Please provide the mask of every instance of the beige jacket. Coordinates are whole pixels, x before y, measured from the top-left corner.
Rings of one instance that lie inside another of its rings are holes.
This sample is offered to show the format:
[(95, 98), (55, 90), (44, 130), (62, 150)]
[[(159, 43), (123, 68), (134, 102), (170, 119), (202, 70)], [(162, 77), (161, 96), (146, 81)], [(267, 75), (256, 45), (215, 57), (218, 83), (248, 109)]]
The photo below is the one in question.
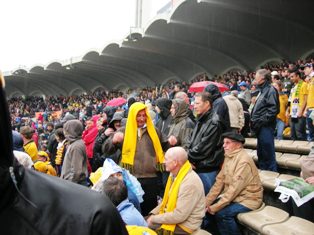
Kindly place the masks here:
[(180, 186), (178, 197), (176, 205), (176, 209), (172, 212), (168, 212), (163, 214), (159, 214), (160, 209), (160, 205), (153, 209), (150, 214), (154, 214), (151, 216), (153, 224), (177, 224), (182, 229), (187, 232), (191, 233), (195, 231), (201, 227), (202, 220), (205, 215), (205, 198), (203, 185), (198, 175), (192, 170), (190, 170), (183, 180)]
[(243, 107), (241, 103), (238, 99), (238, 98), (232, 95), (226, 95), (228, 96), (224, 96), (223, 98), (227, 105), (228, 106), (230, 123), (230, 127), (240, 129), (244, 126), (244, 114)]
[[(225, 154), (225, 160), (222, 169), (216, 178), (216, 182), (215, 183), (208, 194), (206, 200), (206, 205), (211, 205), (210, 207), (213, 212), (217, 212), (223, 208), (227, 206), (232, 202), (240, 203), (240, 204), (253, 210), (259, 208), (262, 203), (263, 195), (263, 189), (261, 181), (259, 177), (258, 170), (254, 163), (252, 159), (242, 147), (241, 149), (236, 150), (230, 155)], [(220, 200), (216, 203), (212, 204), (217, 198), (219, 196), (221, 196)]]

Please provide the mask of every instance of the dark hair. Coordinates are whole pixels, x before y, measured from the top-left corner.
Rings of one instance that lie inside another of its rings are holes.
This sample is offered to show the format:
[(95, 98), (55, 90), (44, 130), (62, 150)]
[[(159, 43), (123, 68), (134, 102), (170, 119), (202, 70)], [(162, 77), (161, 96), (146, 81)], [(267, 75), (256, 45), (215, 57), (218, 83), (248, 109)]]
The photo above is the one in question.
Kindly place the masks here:
[(50, 126), (53, 128), (54, 128), (54, 124), (52, 122), (48, 122), (46, 125), (47, 127)]
[(128, 194), (127, 189), (123, 181), (120, 180), (114, 177), (110, 177), (104, 182), (103, 187), (103, 193), (105, 193), (109, 198), (115, 206), (117, 206), (128, 197)]
[(55, 135), (57, 136), (62, 140), (66, 139), (65, 138), (64, 131), (63, 133), (63, 128), (58, 128), (57, 130), (56, 128)]
[(208, 101), (210, 104), (211, 106), (212, 104), (212, 95), (208, 92), (199, 92), (201, 93), (197, 93), (196, 92), (195, 97), (201, 97), (202, 101), (204, 102)]

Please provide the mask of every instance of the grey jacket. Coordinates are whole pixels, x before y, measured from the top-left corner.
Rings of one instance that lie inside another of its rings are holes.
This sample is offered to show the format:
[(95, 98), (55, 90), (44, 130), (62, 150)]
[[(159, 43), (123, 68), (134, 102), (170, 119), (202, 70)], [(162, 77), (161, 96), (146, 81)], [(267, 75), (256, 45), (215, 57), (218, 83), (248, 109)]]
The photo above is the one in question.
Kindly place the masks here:
[(87, 168), (87, 161), (86, 148), (84, 143), (81, 137), (83, 130), (83, 126), (80, 121), (76, 120), (71, 120), (66, 122), (64, 126), (64, 133), (66, 138), (70, 143), (65, 154), (64, 161), (61, 174), (61, 178), (67, 180), (77, 183), (82, 184), (86, 184), (86, 179), (88, 175)]

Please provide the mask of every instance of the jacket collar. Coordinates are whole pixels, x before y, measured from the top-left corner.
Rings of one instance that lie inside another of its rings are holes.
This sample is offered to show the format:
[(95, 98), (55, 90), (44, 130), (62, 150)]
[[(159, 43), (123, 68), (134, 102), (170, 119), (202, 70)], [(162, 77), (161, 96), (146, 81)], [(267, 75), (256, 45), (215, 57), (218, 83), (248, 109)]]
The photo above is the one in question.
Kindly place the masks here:
[(225, 154), (226, 157), (232, 158), (237, 155), (240, 151), (242, 151), (243, 148), (238, 148), (240, 149), (237, 149), (228, 154)]
[(197, 121), (200, 122), (204, 122), (205, 121), (212, 116), (212, 106), (207, 112), (198, 117)]

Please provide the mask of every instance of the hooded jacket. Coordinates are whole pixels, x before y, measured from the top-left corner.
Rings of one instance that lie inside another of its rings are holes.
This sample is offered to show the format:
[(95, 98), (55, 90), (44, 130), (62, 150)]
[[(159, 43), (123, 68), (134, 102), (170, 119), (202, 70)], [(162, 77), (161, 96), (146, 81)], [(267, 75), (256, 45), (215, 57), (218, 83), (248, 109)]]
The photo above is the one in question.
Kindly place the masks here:
[(65, 137), (70, 143), (68, 147), (65, 155), (62, 169), (61, 174), (61, 178), (67, 180), (77, 183), (81, 184), (85, 184), (88, 173), (87, 170), (87, 161), (86, 148), (84, 143), (81, 137), (83, 130), (83, 126), (79, 120), (70, 120), (64, 124), (64, 131)]
[(57, 234), (78, 235), (92, 235), (96, 234), (109, 235), (116, 234), (127, 235), (127, 232), (119, 214), (110, 201), (106, 196), (91, 192), (89, 189), (43, 174), (30, 170), (26, 170), (15, 161), (12, 152), (12, 141), (11, 128), (8, 109), (5, 100), (5, 95), (1, 87), (2, 83), (0, 78), (0, 148), (2, 152), (0, 159), (0, 176), (1, 180), (0, 189), (0, 228), (1, 234), (12, 235), (18, 234), (23, 235), (31, 234), (36, 235), (42, 234), (49, 235)]
[(172, 101), (166, 98), (160, 98), (156, 101), (156, 105), (160, 110), (159, 117), (160, 117), (156, 124), (156, 129), (161, 133), (162, 137), (161, 143), (162, 142), (166, 142), (167, 137), (169, 133), (169, 130), (172, 119), (172, 117), (170, 113), (171, 105), (172, 105)]
[(175, 99), (172, 101), (176, 111), (170, 126), (170, 128), (168, 136), (172, 135), (176, 137), (177, 141), (177, 145), (182, 147), (186, 149), (188, 149), (190, 137), (192, 132), (195, 125), (193, 121), (189, 118), (189, 105), (185, 103), (185, 101), (181, 99)]
[(230, 120), (229, 115), (227, 115), (229, 112), (228, 107), (221, 94), (218, 87), (217, 86), (213, 84), (209, 84), (205, 89), (206, 92), (210, 93), (213, 101), (212, 105), (213, 109), (213, 111), (217, 114), (222, 125), (222, 133), (224, 133), (230, 131)]

